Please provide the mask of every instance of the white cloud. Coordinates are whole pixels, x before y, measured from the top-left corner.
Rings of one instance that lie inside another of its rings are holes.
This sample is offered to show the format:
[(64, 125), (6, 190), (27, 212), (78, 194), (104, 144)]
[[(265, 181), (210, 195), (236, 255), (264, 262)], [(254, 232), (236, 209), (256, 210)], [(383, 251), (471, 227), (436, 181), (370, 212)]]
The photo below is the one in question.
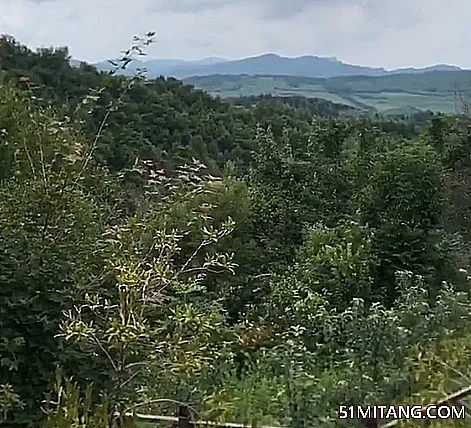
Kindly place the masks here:
[(428, 65), (438, 63), (448, 63), (471, 67), (470, 36), (468, 32), (471, 21), (471, 2), (463, 0), (279, 0), (43, 0), (0, 0), (0, 33), (10, 34), (29, 46), (69, 46), (74, 58), (95, 61), (113, 57), (132, 43), (132, 36), (151, 30), (156, 31), (156, 42), (149, 51), (150, 57), (177, 58), (198, 58), (207, 56), (240, 57), (268, 52), (274, 52), (292, 56), (306, 54), (337, 56), (343, 61), (366, 65), (392, 67)]

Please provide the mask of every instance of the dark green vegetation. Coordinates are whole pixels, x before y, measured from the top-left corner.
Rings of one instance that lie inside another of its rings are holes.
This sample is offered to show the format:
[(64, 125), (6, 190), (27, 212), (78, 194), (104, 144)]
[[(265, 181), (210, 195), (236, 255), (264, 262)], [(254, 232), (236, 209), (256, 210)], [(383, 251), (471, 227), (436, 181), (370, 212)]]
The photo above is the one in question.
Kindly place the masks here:
[(0, 412), (6, 427), (103, 428), (126, 426), (128, 411), (174, 414), (176, 401), (192, 404), (202, 419), (289, 425), (293, 427), (353, 426), (336, 420), (339, 403), (423, 403), (468, 383), (471, 345), (470, 255), (471, 123), (466, 117), (445, 117), (424, 113), (408, 118), (342, 117), (345, 108), (318, 101), (262, 99), (223, 102), (173, 79), (149, 81), (101, 75), (87, 65), (71, 69), (65, 49), (32, 52), (6, 37), (0, 41), (0, 277)]
[(292, 107), (298, 112), (304, 112), (312, 115), (332, 117), (360, 115), (360, 111), (348, 105), (335, 103), (319, 98), (309, 98), (298, 96), (282, 96), (261, 95), (257, 96), (247, 96), (228, 98), (225, 100), (237, 106), (261, 107), (263, 105), (268, 107), (277, 104), (283, 104)]
[(293, 76), (243, 76), (217, 75), (186, 78), (186, 82), (213, 94), (226, 98), (245, 96), (256, 96), (262, 94), (270, 94), (278, 96), (302, 96), (312, 98), (322, 98), (333, 102), (349, 105), (367, 111), (375, 111), (385, 114), (408, 114), (420, 111), (429, 110), (446, 113), (456, 112), (461, 106), (459, 95), (468, 94), (471, 87), (471, 71), (432, 71), (427, 73), (403, 74), (396, 74), (378, 77), (370, 76), (355, 76), (333, 77), (328, 79)]

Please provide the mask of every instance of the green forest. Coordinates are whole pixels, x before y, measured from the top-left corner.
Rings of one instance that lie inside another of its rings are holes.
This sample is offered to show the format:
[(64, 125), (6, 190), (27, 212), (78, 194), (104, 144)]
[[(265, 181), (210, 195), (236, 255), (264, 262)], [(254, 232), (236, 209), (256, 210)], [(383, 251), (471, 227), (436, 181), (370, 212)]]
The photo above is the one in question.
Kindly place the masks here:
[[(291, 427), (353, 427), (362, 422), (338, 420), (339, 404), (427, 404), (471, 384), (471, 265), (471, 118), (426, 112), (402, 117), (356, 114), (349, 107), (322, 100), (268, 96), (222, 100), (172, 78), (146, 79), (144, 72), (130, 78), (102, 72), (87, 64), (72, 68), (67, 48), (31, 50), (8, 35), (0, 39), (0, 418), (5, 427), (84, 428), (142, 427), (133, 413), (173, 416), (181, 403), (188, 405), (199, 420)], [(153, 39), (149, 32), (112, 65), (121, 70)], [(437, 420), (429, 426), (465, 426), (463, 421)], [(397, 426), (420, 426), (416, 420), (402, 420)]]

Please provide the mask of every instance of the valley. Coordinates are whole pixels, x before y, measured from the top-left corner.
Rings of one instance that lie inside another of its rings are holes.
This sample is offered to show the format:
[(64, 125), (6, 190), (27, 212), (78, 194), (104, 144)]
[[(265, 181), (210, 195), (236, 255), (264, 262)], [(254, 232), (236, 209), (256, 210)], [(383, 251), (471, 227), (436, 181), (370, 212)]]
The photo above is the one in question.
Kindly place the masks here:
[(455, 113), (460, 107), (461, 102), (460, 95), (466, 100), (467, 96), (471, 89), (471, 71), (433, 71), (420, 74), (397, 74), (377, 77), (367, 76), (352, 76), (332, 77), (327, 79), (292, 76), (255, 76), (241, 75), (237, 76), (219, 75), (192, 77), (185, 79), (185, 82), (222, 98), (229, 98), (245, 96), (256, 96), (262, 94), (271, 94), (277, 96), (301, 96), (311, 98), (319, 98), (346, 105), (365, 111), (372, 111), (384, 114), (406, 114), (427, 110), (446, 113)]

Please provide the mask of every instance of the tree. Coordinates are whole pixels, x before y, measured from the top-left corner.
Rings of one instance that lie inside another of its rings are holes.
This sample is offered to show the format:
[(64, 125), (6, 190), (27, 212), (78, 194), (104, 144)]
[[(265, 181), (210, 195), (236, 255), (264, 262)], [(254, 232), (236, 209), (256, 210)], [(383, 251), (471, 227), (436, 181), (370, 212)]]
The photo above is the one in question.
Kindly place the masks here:
[[(138, 388), (142, 379), (151, 374), (161, 376), (162, 370), (182, 375), (175, 380), (185, 385), (186, 376), (203, 370), (203, 366), (214, 364), (219, 346), (216, 339), (214, 349), (210, 348), (208, 341), (214, 335), (220, 334), (224, 317), (221, 311), (210, 307), (204, 298), (205, 292), (203, 281), (208, 272), (219, 272), (226, 269), (234, 272), (230, 254), (206, 252), (207, 248), (232, 232), (234, 225), (230, 218), (217, 228), (205, 221), (202, 227), (203, 238), (187, 258), (181, 256), (183, 238), (187, 237), (189, 231), (173, 229), (167, 220), (169, 209), (180, 201), (193, 198), (206, 191), (206, 183), (199, 181), (190, 168), (169, 181), (152, 169), (143, 170), (141, 174), (147, 174), (146, 206), (140, 215), (131, 217), (126, 224), (106, 230), (104, 237), (105, 248), (103, 257), (106, 262), (105, 270), (101, 278), (101, 292), (94, 287), (85, 293), (85, 298), (67, 313), (67, 319), (62, 326), (62, 335), (66, 340), (77, 344), (80, 351), (91, 358), (96, 355), (104, 355), (109, 363), (105, 373), (112, 383), (103, 391), (110, 405), (109, 413), (111, 426), (123, 426), (126, 413), (138, 407), (164, 401), (169, 397), (148, 398), (149, 389), (143, 395)], [(202, 252), (206, 253), (202, 264), (197, 263)], [(102, 286), (107, 282), (111, 284), (112, 288)], [(206, 329), (200, 338), (199, 331)]]
[(2, 335), (0, 372), (2, 380), (10, 384), (24, 403), (25, 411), (14, 413), (13, 420), (17, 423), (32, 423), (40, 414), (40, 403), (58, 364), (62, 364), (74, 373), (79, 364), (90, 369), (80, 372), (81, 378), (85, 379), (96, 367), (94, 363), (77, 360), (77, 355), (66, 350), (62, 341), (56, 339), (63, 310), (70, 306), (81, 294), (81, 286), (88, 282), (92, 283), (102, 266), (100, 258), (96, 256), (97, 240), (102, 232), (107, 212), (104, 201), (112, 186), (106, 190), (110, 182), (97, 171), (91, 174), (83, 171), (86, 147), (78, 134), (71, 130), (68, 123), (54, 115), (53, 109), (35, 108), (25, 95), (2, 86), (0, 100), (1, 146), (4, 154), (1, 167), (0, 198), (1, 223), (0, 260), (2, 283), (0, 305)]

